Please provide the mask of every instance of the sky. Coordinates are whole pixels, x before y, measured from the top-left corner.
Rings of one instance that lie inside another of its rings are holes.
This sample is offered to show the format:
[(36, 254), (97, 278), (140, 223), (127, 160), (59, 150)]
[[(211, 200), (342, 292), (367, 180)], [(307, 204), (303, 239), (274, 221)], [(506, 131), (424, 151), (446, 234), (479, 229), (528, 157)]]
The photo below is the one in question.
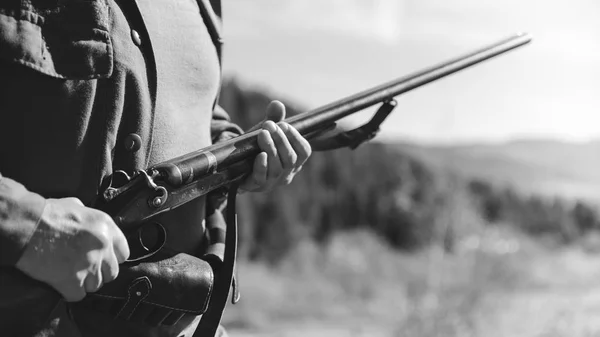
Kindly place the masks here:
[[(225, 28), (224, 72), (250, 86), (264, 88), (280, 98), (291, 100), (311, 109), (356, 92), (460, 55), (518, 32), (529, 32), (534, 39), (532, 44), (398, 97), (398, 106), (382, 127), (380, 140), (407, 140), (425, 143), (499, 142), (517, 138), (548, 138), (583, 142), (600, 138), (600, 3), (596, 0), (267, 0), (224, 0)], [(372, 110), (345, 121), (350, 126), (369, 119)]]

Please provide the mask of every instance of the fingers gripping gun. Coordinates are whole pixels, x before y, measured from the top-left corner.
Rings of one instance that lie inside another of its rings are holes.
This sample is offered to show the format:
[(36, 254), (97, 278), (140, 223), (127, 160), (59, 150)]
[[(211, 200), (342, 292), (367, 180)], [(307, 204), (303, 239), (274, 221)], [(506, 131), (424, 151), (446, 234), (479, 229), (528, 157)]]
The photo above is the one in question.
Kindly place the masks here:
[[(260, 151), (257, 141), (258, 130), (221, 143), (210, 146), (161, 163), (146, 170), (137, 172), (131, 177), (122, 172), (116, 172), (110, 187), (104, 191), (99, 208), (109, 213), (128, 237), (132, 254), (131, 260), (139, 260), (151, 255), (164, 244), (164, 236), (151, 244), (143, 242), (140, 229), (149, 224), (153, 218), (210, 192), (229, 191), (229, 209), (234, 209), (238, 183), (251, 172), (253, 160)], [(354, 148), (375, 136), (380, 125), (396, 106), (394, 97), (529, 43), (532, 39), (526, 34), (518, 34), (465, 55), (350, 96), (311, 111), (296, 115), (286, 120), (311, 142), (313, 149), (317, 151), (348, 147)], [(334, 128), (337, 120), (376, 104), (382, 104), (370, 122), (356, 129), (323, 138), (324, 132)], [(226, 247), (224, 261), (234, 261), (236, 240), (235, 215), (233, 210), (227, 217)], [(218, 284), (227, 299), (227, 292), (231, 284), (231, 277), (224, 277), (225, 285)], [(232, 274), (233, 262), (229, 268), (225, 262), (221, 272)]]

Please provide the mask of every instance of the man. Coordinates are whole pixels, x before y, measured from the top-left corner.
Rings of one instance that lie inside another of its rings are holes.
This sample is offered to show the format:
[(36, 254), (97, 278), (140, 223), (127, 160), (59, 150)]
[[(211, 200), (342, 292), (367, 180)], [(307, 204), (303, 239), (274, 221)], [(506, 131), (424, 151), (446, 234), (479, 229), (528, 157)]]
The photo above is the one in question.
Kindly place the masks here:
[[(26, 336), (191, 336), (200, 317), (184, 320), (172, 326), (151, 327), (118, 320), (95, 311), (72, 305), (117, 277), (120, 265), (129, 255), (129, 248), (122, 232), (105, 213), (88, 207), (108, 182), (114, 170), (132, 172), (243, 133), (215, 103), (220, 83), (219, 1), (195, 0), (103, 0), (13, 1), (0, 3), (0, 201), (0, 326), (3, 335)], [(252, 174), (240, 187), (245, 191), (262, 191), (290, 182), (311, 153), (310, 145), (296, 130), (284, 123), (276, 123), (285, 117), (285, 109), (281, 103), (274, 102), (268, 107), (258, 142), (263, 152), (256, 157)], [(166, 227), (168, 248), (193, 255), (202, 250), (207, 208), (218, 208), (199, 198), (161, 217), (160, 222)], [(57, 292), (34, 287), (37, 282), (44, 283)]]

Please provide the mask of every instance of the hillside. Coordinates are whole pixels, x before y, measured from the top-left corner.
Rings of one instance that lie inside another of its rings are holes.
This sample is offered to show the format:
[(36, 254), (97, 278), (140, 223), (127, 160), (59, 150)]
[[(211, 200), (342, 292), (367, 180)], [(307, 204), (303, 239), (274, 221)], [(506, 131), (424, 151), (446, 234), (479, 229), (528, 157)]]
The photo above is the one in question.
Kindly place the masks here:
[[(242, 244), (245, 253), (252, 258), (276, 262), (302, 238), (308, 238), (327, 243), (333, 233), (350, 229), (365, 228), (372, 231), (398, 249), (415, 250), (440, 241), (451, 250), (456, 240), (487, 223), (505, 222), (530, 234), (554, 237), (557, 242), (571, 242), (590, 229), (599, 227), (595, 208), (584, 202), (576, 202), (568, 197), (574, 195), (582, 196), (583, 186), (592, 186), (591, 182), (600, 182), (600, 174), (590, 168), (598, 158), (590, 155), (595, 149), (594, 145), (581, 149), (566, 144), (547, 141), (522, 141), (505, 145), (489, 146), (481, 145), (446, 147), (427, 147), (411, 144), (388, 144), (369, 142), (352, 151), (346, 149), (316, 153), (311, 158), (293, 184), (266, 194), (255, 194), (241, 198)], [(247, 128), (261, 120), (265, 108), (270, 100), (269, 93), (256, 88), (242, 86), (238, 81), (225, 81), (221, 104), (232, 114), (232, 119)], [(298, 105), (287, 102), (289, 116), (299, 112)], [(558, 189), (558, 187), (575, 186), (572, 195)]]
[(475, 177), (488, 180), (494, 183), (512, 187), (526, 194), (537, 194), (567, 198), (579, 198), (600, 204), (600, 142), (578, 143), (570, 143), (553, 140), (520, 140), (502, 144), (488, 145), (479, 144), (455, 146), (422, 146), (405, 143), (397, 144), (401, 151), (409, 153), (437, 168), (443, 168), (455, 171), (466, 177)]
[[(242, 302), (225, 310), (224, 324), (233, 336), (514, 336), (552, 336), (579, 337), (599, 335), (600, 327), (595, 319), (600, 301), (598, 282), (598, 255), (600, 222), (596, 208), (585, 202), (542, 195), (532, 182), (573, 181), (585, 183), (595, 179), (593, 169), (583, 176), (568, 167), (573, 163), (587, 168), (593, 163), (584, 161), (587, 152), (574, 156), (578, 152), (567, 146), (562, 153), (573, 157), (561, 157), (567, 164), (553, 162), (556, 152), (542, 150), (563, 146), (524, 142), (504, 146), (425, 147), (416, 145), (369, 142), (352, 151), (346, 149), (314, 154), (291, 185), (268, 193), (248, 193), (241, 196), (238, 204), (241, 248), (239, 268)], [(224, 87), (221, 104), (232, 114), (232, 119), (247, 128), (260, 120), (272, 94), (255, 88), (242, 87), (237, 81), (227, 81)], [(286, 102), (290, 115), (300, 111), (294, 103)]]

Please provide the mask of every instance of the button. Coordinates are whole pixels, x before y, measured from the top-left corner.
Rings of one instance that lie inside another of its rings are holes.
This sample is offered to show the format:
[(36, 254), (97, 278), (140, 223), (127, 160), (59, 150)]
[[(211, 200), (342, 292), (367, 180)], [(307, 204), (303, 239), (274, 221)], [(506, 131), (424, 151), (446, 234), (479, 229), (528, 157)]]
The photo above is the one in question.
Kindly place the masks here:
[(124, 141), (124, 145), (126, 150), (131, 152), (135, 152), (138, 151), (141, 147), (142, 140), (140, 136), (136, 134), (132, 133), (127, 136)]
[(131, 36), (133, 41), (136, 46), (140, 47), (142, 42), (139, 33), (135, 30), (132, 29), (131, 32)]

